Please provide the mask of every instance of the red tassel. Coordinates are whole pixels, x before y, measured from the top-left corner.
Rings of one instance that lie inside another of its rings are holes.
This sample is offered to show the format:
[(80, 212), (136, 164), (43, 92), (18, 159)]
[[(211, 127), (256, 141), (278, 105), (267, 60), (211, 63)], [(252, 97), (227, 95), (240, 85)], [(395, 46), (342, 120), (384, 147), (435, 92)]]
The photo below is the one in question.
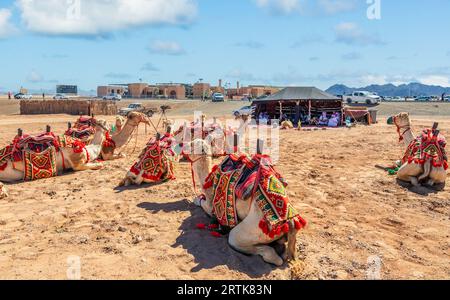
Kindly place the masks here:
[(211, 235), (214, 237), (219, 238), (223, 236), (219, 233), (214, 231), (210, 233), (212, 234)]
[(289, 231), (289, 225), (290, 224), (286, 223), (282, 226), (282, 229), (283, 233), (288, 233)]
[(197, 229), (204, 230), (206, 229), (206, 225), (201, 223), (202, 224), (197, 224)]
[(213, 224), (209, 225), (208, 229), (211, 230), (215, 230), (219, 228), (220, 227), (216, 224)]

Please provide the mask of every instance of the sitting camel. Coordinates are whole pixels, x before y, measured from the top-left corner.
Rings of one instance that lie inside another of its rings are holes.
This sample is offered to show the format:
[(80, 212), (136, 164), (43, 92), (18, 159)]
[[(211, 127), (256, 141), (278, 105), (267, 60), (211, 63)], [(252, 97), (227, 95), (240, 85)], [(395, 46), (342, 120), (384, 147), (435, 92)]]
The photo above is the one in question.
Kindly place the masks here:
[[(17, 147), (23, 138), (18, 136), (13, 143), (0, 151), (0, 182), (5, 182), (9, 183), (46, 178), (62, 174), (66, 170), (82, 171), (87, 170), (97, 170), (103, 168), (102, 164), (93, 162), (99, 157), (103, 142), (105, 138), (105, 134), (108, 130), (106, 121), (97, 120), (95, 126), (96, 132), (91, 144), (86, 146), (79, 140), (63, 137), (57, 137), (51, 133), (47, 133), (39, 136), (39, 139), (49, 141), (50, 147), (44, 151), (33, 154), (29, 154), (29, 149), (21, 149)], [(42, 169), (42, 161), (36, 160), (27, 160), (29, 163), (23, 162), (26, 155), (37, 156), (42, 160), (43, 154), (48, 153), (48, 156), (43, 158), (49, 163), (45, 164), (48, 170)], [(33, 145), (35, 138), (27, 136), (26, 139)], [(39, 148), (40, 144), (35, 147)]]
[(148, 117), (144, 114), (139, 112), (132, 112), (127, 115), (127, 120), (123, 126), (122, 130), (118, 132), (111, 137), (108, 133), (105, 141), (102, 148), (101, 154), (101, 158), (106, 161), (120, 159), (125, 157), (125, 155), (121, 153), (115, 155), (115, 151), (126, 145), (130, 140), (132, 135), (136, 130), (141, 123), (150, 124)]
[(420, 182), (426, 181), (427, 185), (432, 186), (436, 184), (444, 184), (446, 180), (448, 166), (445, 148), (446, 144), (445, 137), (441, 135), (436, 128), (425, 130), (420, 136), (416, 137), (412, 131), (410, 117), (408, 113), (401, 113), (389, 119), (397, 128), (400, 142), (404, 142), (407, 149), (403, 158), (399, 164), (401, 166), (397, 174), (398, 178), (403, 181), (409, 182), (415, 186), (420, 186)]
[(126, 177), (120, 182), (119, 186), (124, 186), (126, 187), (132, 184), (136, 185), (140, 185), (143, 183), (153, 183), (166, 182), (170, 180), (175, 180), (173, 164), (176, 156), (174, 151), (171, 149), (174, 141), (170, 134), (166, 134), (162, 138), (158, 135), (156, 139), (152, 138), (143, 150), (139, 156), (139, 159), (127, 173)]
[[(183, 153), (192, 163), (194, 186), (196, 181), (202, 184), (203, 195), (195, 199), (194, 203), (202, 208), (209, 216), (217, 218), (219, 224), (225, 228), (231, 229), (228, 240), (231, 247), (238, 251), (252, 255), (260, 255), (268, 263), (280, 266), (289, 258), (295, 259), (296, 249), (296, 237), (299, 230), (307, 224), (296, 212), (287, 199), (286, 184), (279, 174), (275, 171), (267, 156), (257, 155), (252, 158), (245, 156), (229, 155), (222, 163), (211, 170), (212, 162), (212, 150), (205, 140), (195, 140), (194, 142), (184, 145)], [(283, 245), (287, 242), (288, 246), (281, 256), (269, 244), (275, 243)]]

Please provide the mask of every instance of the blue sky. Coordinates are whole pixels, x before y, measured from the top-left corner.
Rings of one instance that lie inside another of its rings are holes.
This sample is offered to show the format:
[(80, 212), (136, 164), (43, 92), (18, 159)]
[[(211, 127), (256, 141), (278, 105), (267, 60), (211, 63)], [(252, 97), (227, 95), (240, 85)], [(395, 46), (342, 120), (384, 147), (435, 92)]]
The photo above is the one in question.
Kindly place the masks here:
[(82, 90), (90, 90), (101, 84), (137, 82), (141, 79), (148, 83), (175, 82), (194, 83), (200, 78), (215, 84), (220, 78), (234, 86), (238, 80), (243, 84), (294, 85), (314, 85), (324, 89), (335, 83), (342, 83), (356, 87), (372, 84), (417, 82), (450, 86), (450, 0), (381, 0), (381, 19), (369, 20), (367, 13), (369, 5), (366, 0), (0, 0), (0, 92), (16, 91), (22, 86), (32, 89), (54, 89), (56, 84), (77, 84)]

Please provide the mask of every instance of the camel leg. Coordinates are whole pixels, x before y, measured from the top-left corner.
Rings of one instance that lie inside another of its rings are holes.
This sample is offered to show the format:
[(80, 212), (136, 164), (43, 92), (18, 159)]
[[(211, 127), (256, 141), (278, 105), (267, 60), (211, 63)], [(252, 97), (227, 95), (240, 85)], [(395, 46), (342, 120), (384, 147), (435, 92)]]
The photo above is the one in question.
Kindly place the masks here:
[(397, 174), (398, 179), (406, 182), (410, 182), (413, 186), (418, 187), (420, 186), (419, 181), (417, 177), (423, 174), (423, 168), (421, 165), (415, 164), (409, 164), (407, 163), (400, 168)]
[(134, 184), (139, 186), (142, 185), (143, 181), (144, 183), (143, 173), (144, 175), (144, 170), (142, 170), (138, 176), (133, 180)]
[(259, 223), (262, 217), (262, 214), (259, 210), (255, 201), (254, 201), (252, 205), (248, 216), (237, 226), (230, 232), (229, 241), (230, 246), (238, 251), (248, 254), (258, 255), (262, 256), (263, 260), (268, 263), (278, 266), (282, 265), (284, 261), (276, 252), (273, 248), (267, 245), (281, 238), (279, 236), (272, 239), (263, 233), (259, 227)]
[(206, 212), (204, 213), (208, 214), (211, 218), (212, 216), (213, 209), (211, 201), (204, 200), (201, 196), (197, 196), (193, 201), (195, 205), (200, 207)]
[(103, 168), (103, 164), (99, 163), (86, 163), (88, 164), (78, 165), (73, 167), (73, 170), (76, 171), (96, 170), (99, 170)]

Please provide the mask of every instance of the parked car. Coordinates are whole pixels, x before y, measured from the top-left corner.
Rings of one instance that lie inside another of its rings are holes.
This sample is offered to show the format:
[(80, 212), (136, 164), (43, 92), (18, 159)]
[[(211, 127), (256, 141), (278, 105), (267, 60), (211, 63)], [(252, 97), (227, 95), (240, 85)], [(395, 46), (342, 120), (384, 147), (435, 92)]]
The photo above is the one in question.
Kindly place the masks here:
[(55, 100), (68, 100), (68, 97), (66, 95), (62, 94), (57, 94), (52, 98)]
[(14, 98), (18, 100), (30, 100), (32, 99), (32, 95), (28, 94), (19, 93), (15, 95), (14, 94)]
[(445, 98), (444, 96), (444, 101), (446, 102), (450, 102), (450, 96), (446, 96)]
[(419, 96), (421, 97), (417, 97), (415, 100), (415, 101), (420, 102), (427, 102), (431, 101), (432, 98), (429, 96)]
[(214, 93), (212, 96), (212, 102), (224, 102), (225, 100), (225, 98), (223, 94), (221, 93)]
[(103, 100), (107, 100), (118, 101), (122, 100), (122, 96), (118, 94), (109, 94), (105, 96), (104, 95)]
[(245, 106), (237, 110), (233, 112), (235, 113), (232, 113), (236, 116), (237, 115), (253, 115), (253, 114), (255, 111), (255, 107), (253, 106)]
[(381, 101), (381, 97), (375, 93), (370, 92), (366, 91), (356, 91), (351, 94), (345, 96), (345, 99), (348, 104), (361, 104), (359, 103), (368, 104), (379, 104)]
[(121, 108), (119, 111), (119, 115), (126, 116), (128, 116), (129, 113), (134, 112), (140, 112), (145, 114), (150, 117), (156, 112), (156, 110), (147, 108), (140, 103), (131, 103), (133, 104), (129, 104), (129, 106), (125, 108)]

